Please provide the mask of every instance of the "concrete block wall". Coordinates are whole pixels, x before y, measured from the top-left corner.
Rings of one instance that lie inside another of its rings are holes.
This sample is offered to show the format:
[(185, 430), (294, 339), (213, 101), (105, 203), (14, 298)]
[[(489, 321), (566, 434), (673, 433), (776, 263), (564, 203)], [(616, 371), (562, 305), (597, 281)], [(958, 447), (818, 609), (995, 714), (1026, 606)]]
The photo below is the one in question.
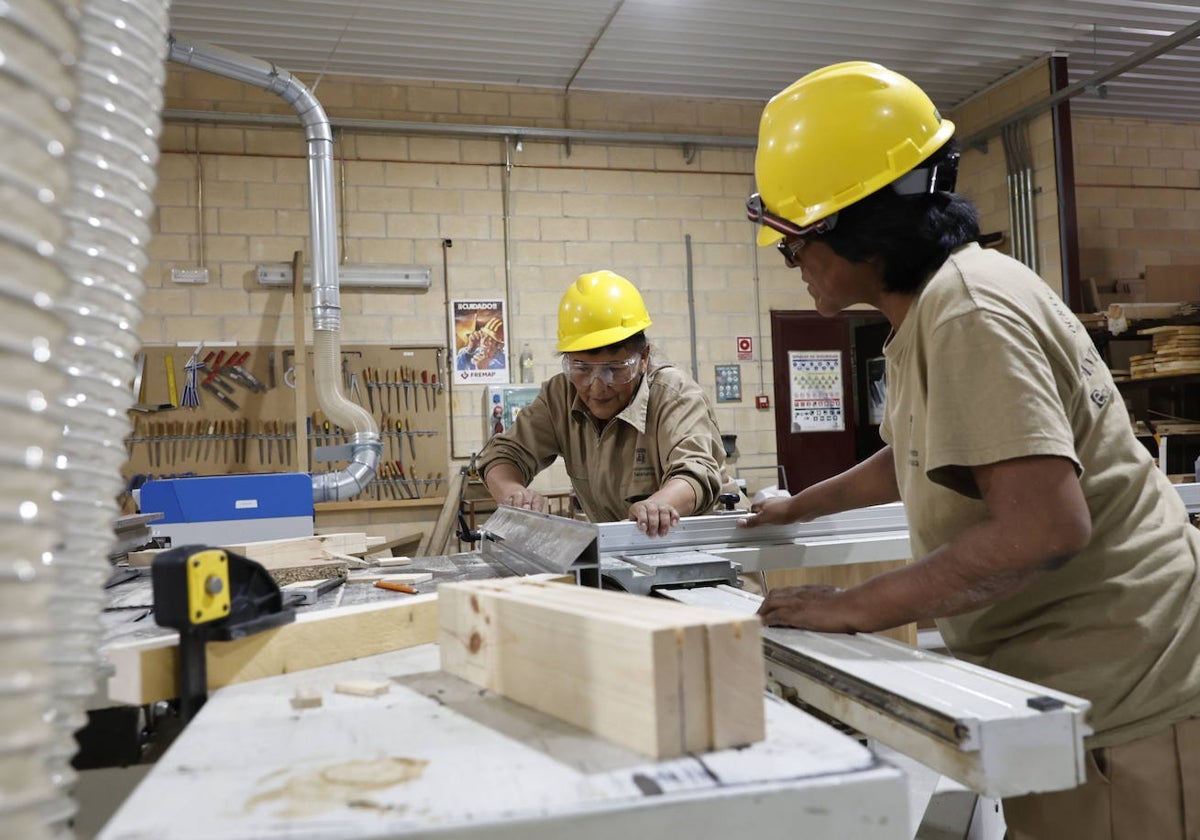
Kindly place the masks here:
[[(1033, 163), (1034, 201), (1039, 275), (1053, 288), (1062, 293), (1061, 237), (1059, 230), (1057, 171), (1054, 150), (1052, 117), (1048, 111), (1031, 119), (1026, 129)], [(982, 232), (1005, 231), (1010, 239), (1000, 250), (1011, 254), (1011, 239), (1006, 161), (1003, 140), (998, 135), (988, 139), (984, 149), (964, 149), (960, 166), (959, 189), (979, 207)], [(1050, 94), (1050, 68), (1047, 60), (1040, 60), (975, 96), (948, 115), (956, 123), (957, 135), (963, 138)]]
[[(523, 140), (519, 152), (499, 139), (346, 130), (336, 135), (340, 252), (347, 263), (418, 263), (434, 270), (428, 292), (343, 290), (345, 341), (439, 345), (447, 342), (447, 299), (480, 295), (503, 296), (509, 303), (509, 348), (513, 358), (529, 343), (539, 381), (555, 372), (555, 304), (577, 274), (608, 266), (639, 284), (656, 324), (649, 333), (661, 356), (690, 369), (692, 336), (686, 278), (686, 238), (692, 245), (696, 358), (700, 383), (713, 394), (715, 364), (741, 363), (743, 402), (716, 407), (722, 430), (739, 435), (735, 467), (767, 468), (776, 464), (773, 412), (753, 409), (755, 394), (773, 394), (769, 323), (771, 309), (809, 309), (812, 304), (797, 273), (786, 269), (772, 249), (757, 249), (742, 205), (753, 184), (751, 148), (697, 148), (690, 160), (679, 146)], [(253, 276), (257, 263), (284, 261), (308, 246), (306, 168), (300, 128), (240, 127), (168, 122), (163, 137), (143, 336), (150, 343), (205, 340), (290, 343), (293, 329), (290, 292), (258, 287)], [(1153, 262), (1200, 262), (1198, 175), (1200, 136), (1192, 127), (1077, 117), (1073, 120), (1083, 276), (1131, 276)], [(325, 77), (315, 91), (331, 116), (399, 121), (484, 124), (754, 137), (763, 102), (572, 92), (477, 85)], [(290, 108), (261, 90), (172, 64), (166, 89), (168, 109), (291, 115)], [(1047, 113), (1029, 126), (1034, 157), (1041, 275), (1061, 291), (1061, 264), (1051, 120)], [(958, 187), (980, 206), (984, 231), (1009, 229), (1003, 145), (994, 137), (985, 151), (965, 149)], [(1048, 64), (1039, 62), (970, 100), (951, 114), (962, 137), (1049, 92)], [(453, 456), (459, 463), (483, 444), (482, 387), (462, 385), (452, 395)], [(208, 286), (172, 284), (170, 270), (202, 263), (213, 276)], [(740, 334), (755, 338), (755, 359), (737, 362), (734, 340)], [(551, 470), (541, 487), (566, 487), (565, 473)], [(771, 474), (761, 469), (747, 475), (752, 490)]]
[(1138, 276), (1149, 265), (1200, 265), (1200, 126), (1141, 120), (1123, 120), (1083, 117), (1073, 120), (1082, 277), (1092, 277), (1099, 283)]
[[(742, 362), (743, 402), (716, 406), (721, 430), (739, 435), (735, 468), (775, 465), (773, 412), (753, 409), (755, 394), (772, 394), (768, 310), (805, 309), (812, 305), (796, 272), (789, 272), (773, 251), (755, 249), (753, 227), (744, 217), (744, 199), (752, 188), (752, 149), (699, 147), (689, 162), (682, 147), (523, 140), (519, 152), (498, 139), (339, 131), (336, 140), (340, 253), (346, 262), (419, 264), (434, 270), (429, 291), (342, 289), (344, 342), (446, 345), (448, 299), (481, 296), (505, 297), (509, 305), (509, 353), (513, 363), (525, 342), (532, 348), (538, 382), (556, 371), (556, 305), (564, 289), (579, 273), (610, 267), (639, 285), (655, 323), (648, 334), (662, 357), (688, 369), (692, 362), (685, 240), (691, 237), (698, 380), (713, 395), (715, 364), (737, 363), (735, 336), (754, 337), (756, 360)], [(301, 128), (239, 127), (170, 122), (165, 126), (142, 335), (149, 344), (204, 340), (289, 344), (293, 333), (291, 292), (257, 286), (254, 274), (257, 263), (290, 261), (294, 251), (308, 249), (306, 168)], [(561, 127), (619, 130), (753, 137), (763, 103), (607, 94), (572, 94), (567, 104), (557, 91), (325, 78), (315, 91), (331, 117)], [(167, 87), (167, 109), (290, 114), (288, 107), (252, 87), (172, 65)], [(456, 386), (450, 396), (455, 466), (483, 445), (482, 386)], [(202, 264), (212, 275), (207, 286), (176, 285), (170, 270)], [(553, 470), (539, 483), (543, 488), (567, 487), (565, 473)], [(750, 490), (771, 480), (769, 470), (747, 474)]]

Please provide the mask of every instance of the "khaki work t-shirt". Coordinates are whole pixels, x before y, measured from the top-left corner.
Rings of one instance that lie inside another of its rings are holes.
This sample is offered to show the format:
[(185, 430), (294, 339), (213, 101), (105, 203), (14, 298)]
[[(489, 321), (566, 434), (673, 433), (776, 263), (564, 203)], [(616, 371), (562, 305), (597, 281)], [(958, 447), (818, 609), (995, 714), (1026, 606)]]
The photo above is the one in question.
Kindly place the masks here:
[(697, 512), (706, 512), (715, 505), (718, 493), (735, 488), (724, 469), (724, 451), (712, 409), (702, 389), (678, 368), (666, 365), (653, 368), (643, 379), (629, 404), (605, 425), (590, 415), (566, 375), (558, 374), (546, 381), (534, 401), (520, 413), (512, 428), (489, 439), (478, 456), (479, 470), (484, 475), (497, 462), (508, 462), (519, 468), (526, 484), (561, 455), (579, 503), (593, 523), (626, 520), (631, 503), (654, 494), (671, 477), (688, 481), (697, 496)]
[(1112, 745), (1145, 736), (1178, 719), (1200, 714), (1200, 531), (1190, 525), (1180, 497), (1132, 433), (1124, 403), (1086, 330), (1046, 283), (1018, 262), (973, 244), (957, 250), (923, 288), (903, 322), (886, 344), (888, 395), (882, 437), (892, 445), (915, 558), (923, 556), (988, 516), (969, 468), (1030, 455), (1057, 455), (1074, 461), (1093, 522), (1090, 544), (1058, 570), (1044, 574), (1028, 589), (972, 613), (937, 621), (949, 649), (969, 661), (1091, 700), (1092, 747)]

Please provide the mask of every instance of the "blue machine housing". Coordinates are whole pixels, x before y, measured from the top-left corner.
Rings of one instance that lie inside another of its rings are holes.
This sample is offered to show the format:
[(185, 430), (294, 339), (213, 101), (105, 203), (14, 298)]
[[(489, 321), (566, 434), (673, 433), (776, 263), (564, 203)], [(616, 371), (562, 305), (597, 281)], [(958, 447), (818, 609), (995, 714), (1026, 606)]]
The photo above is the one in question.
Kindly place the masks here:
[(312, 535), (314, 511), (311, 477), (305, 473), (277, 473), (148, 480), (140, 490), (140, 510), (144, 513), (163, 513), (162, 518), (151, 524), (153, 536), (170, 538), (172, 544), (201, 543), (220, 545)]

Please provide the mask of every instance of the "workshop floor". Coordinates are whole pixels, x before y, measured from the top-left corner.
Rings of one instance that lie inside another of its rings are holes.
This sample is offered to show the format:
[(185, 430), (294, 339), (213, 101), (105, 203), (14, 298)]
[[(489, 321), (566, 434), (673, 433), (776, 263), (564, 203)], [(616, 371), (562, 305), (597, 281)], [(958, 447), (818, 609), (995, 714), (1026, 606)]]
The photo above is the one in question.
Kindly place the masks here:
[(128, 767), (115, 767), (80, 771), (73, 793), (73, 797), (78, 807), (73, 826), (76, 840), (91, 840), (95, 837), (153, 765), (141, 764)]

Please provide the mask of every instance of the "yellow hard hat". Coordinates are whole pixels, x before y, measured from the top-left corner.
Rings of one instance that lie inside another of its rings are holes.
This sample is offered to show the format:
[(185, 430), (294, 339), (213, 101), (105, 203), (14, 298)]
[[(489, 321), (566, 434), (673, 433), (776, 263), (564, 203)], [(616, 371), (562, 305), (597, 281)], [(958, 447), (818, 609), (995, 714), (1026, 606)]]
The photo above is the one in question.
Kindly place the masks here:
[(502, 343), (504, 338), (503, 322), (499, 317), (494, 317), (487, 321), (480, 331), (489, 338), (495, 341)]
[(904, 175), (943, 146), (954, 133), (954, 123), (942, 118), (928, 96), (908, 78), (872, 62), (855, 61), (831, 65), (806, 75), (773, 97), (766, 105), (761, 118), (755, 165), (757, 192), (747, 205), (750, 218), (761, 223), (757, 244), (764, 246), (774, 244), (786, 234), (798, 234)]
[(557, 351), (565, 353), (596, 349), (620, 342), (649, 327), (652, 323), (640, 293), (627, 279), (608, 269), (581, 275), (564, 293), (559, 306)]

